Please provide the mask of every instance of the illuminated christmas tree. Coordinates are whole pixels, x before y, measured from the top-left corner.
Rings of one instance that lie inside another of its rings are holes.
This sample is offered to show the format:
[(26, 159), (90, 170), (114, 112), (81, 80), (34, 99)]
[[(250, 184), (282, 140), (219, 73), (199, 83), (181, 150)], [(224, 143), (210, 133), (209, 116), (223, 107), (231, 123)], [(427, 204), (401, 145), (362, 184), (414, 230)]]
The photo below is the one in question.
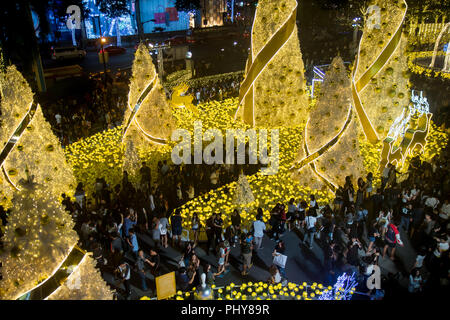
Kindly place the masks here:
[(41, 108), (33, 99), (33, 94), (27, 82), (14, 66), (8, 66), (5, 72), (0, 72), (1, 109), (0, 144), (0, 165), (2, 169), (0, 182), (1, 186), (3, 203), (10, 199), (12, 191), (17, 189), (19, 180), (26, 178), (27, 170), (35, 177), (35, 182), (46, 186), (53, 195), (58, 197), (63, 193), (71, 195), (75, 187), (75, 180), (73, 176), (71, 167), (67, 164), (63, 150), (57, 137), (53, 134), (50, 124), (45, 120)]
[[(307, 147), (309, 154), (313, 154), (319, 150), (319, 155), (313, 163), (316, 169), (307, 164), (294, 171), (293, 177), (302, 183), (316, 189), (322, 188), (329, 183), (333, 186), (343, 185), (346, 176), (353, 176), (354, 180), (365, 174), (363, 160), (359, 152), (358, 131), (359, 125), (355, 111), (352, 107), (350, 79), (346, 68), (341, 58), (337, 57), (332, 62), (321, 86), (317, 102), (310, 114), (309, 120), (305, 130), (303, 145)], [(300, 162), (307, 157), (304, 146), (299, 152), (296, 163)], [(311, 172), (315, 170), (315, 179)]]
[[(38, 297), (43, 299), (55, 292), (54, 298), (65, 298), (69, 299), (81, 297), (93, 299), (112, 299), (112, 294), (93, 265), (92, 259), (76, 246), (79, 237), (73, 229), (74, 223), (57, 199), (46, 186), (32, 182), (32, 177), (24, 183), (22, 179), (19, 185), (21, 191), (16, 191), (13, 196), (13, 204), (3, 238), (4, 247), (0, 256), (3, 278), (0, 282), (0, 299), (17, 299), (28, 293), (32, 299)], [(77, 273), (72, 273), (68, 278), (81, 276), (81, 286), (73, 286), (74, 293), (61, 288), (61, 295), (54, 290), (67, 278), (69, 268), (77, 269)], [(87, 286), (85, 278), (92, 282)]]
[[(0, 71), (1, 109), (0, 141), (1, 145), (1, 190), (10, 202), (11, 210), (2, 239), (4, 247), (0, 255), (2, 266), (1, 270), (3, 278), (0, 282), (0, 299), (17, 299), (28, 293), (32, 299), (47, 298), (70, 274), (62, 269), (78, 268), (84, 277), (92, 280), (92, 287), (86, 286), (81, 289), (83, 297), (98, 299), (113, 297), (95, 268), (90, 268), (89, 256), (76, 246), (78, 238), (73, 228), (75, 224), (62, 207), (58, 199), (61, 193), (72, 194), (75, 184), (72, 169), (67, 165), (64, 153), (58, 140), (52, 132), (50, 124), (46, 122), (39, 105), (34, 102), (32, 92), (26, 81), (13, 65)], [(77, 268), (81, 261), (73, 258), (78, 255), (88, 267)], [(68, 293), (64, 296), (75, 298), (81, 296)]]
[[(128, 106), (124, 116), (123, 131), (123, 141), (127, 147), (132, 145), (133, 151), (125, 151), (124, 164), (124, 169), (128, 171), (132, 182), (136, 182), (136, 173), (140, 166), (135, 155), (139, 153), (139, 155), (148, 153), (156, 146), (166, 145), (170, 139), (170, 136), (175, 125), (175, 121), (172, 115), (172, 110), (166, 98), (165, 93), (157, 74), (148, 49), (144, 44), (140, 44), (135, 55), (128, 99)], [(133, 143), (131, 144), (127, 143), (130, 139)]]
[(304, 69), (297, 31), (296, 20), (297, 0), (264, 0), (258, 2), (253, 25), (251, 39), (251, 47), (247, 63), (245, 79), (241, 85), (239, 99), (242, 104), (235, 115), (251, 125), (267, 127), (280, 126), (294, 126), (306, 123), (308, 111), (308, 100), (305, 88)]
[(354, 70), (353, 81), (353, 99), (361, 123), (367, 138), (370, 142), (382, 141), (387, 135), (390, 127), (396, 119), (408, 105), (410, 100), (409, 83), (409, 75), (406, 51), (407, 40), (402, 30), (407, 8), (406, 2), (402, 0), (375, 0), (372, 5), (367, 8), (363, 33), (358, 52), (357, 63)]
[(244, 207), (255, 200), (254, 196), (248, 181), (246, 177), (243, 173), (241, 173), (236, 184), (236, 187), (233, 198), (233, 202), (236, 206), (237, 207)]

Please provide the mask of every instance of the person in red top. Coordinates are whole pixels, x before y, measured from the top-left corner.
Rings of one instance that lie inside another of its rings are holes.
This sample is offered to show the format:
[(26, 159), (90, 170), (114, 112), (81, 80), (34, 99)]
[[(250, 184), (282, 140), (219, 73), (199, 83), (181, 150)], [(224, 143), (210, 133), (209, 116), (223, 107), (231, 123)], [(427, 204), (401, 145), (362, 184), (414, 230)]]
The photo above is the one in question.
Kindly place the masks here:
[(403, 246), (398, 229), (396, 225), (398, 221), (392, 221), (388, 226), (387, 231), (385, 235), (385, 244), (383, 252), (383, 258), (384, 258), (386, 254), (389, 247), (393, 250), (391, 250), (390, 259), (394, 260), (395, 251), (397, 243), (401, 246)]

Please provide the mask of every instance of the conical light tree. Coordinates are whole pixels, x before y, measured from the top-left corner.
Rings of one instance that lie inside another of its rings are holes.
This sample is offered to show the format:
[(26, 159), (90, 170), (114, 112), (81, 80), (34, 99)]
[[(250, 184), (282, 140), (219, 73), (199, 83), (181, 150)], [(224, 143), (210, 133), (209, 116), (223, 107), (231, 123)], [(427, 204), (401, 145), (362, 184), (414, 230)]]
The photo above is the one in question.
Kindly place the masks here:
[[(45, 298), (52, 293), (52, 288), (59, 288), (59, 283), (68, 277), (61, 277), (62, 268), (74, 268), (92, 258), (86, 257), (84, 252), (76, 247), (78, 239), (72, 219), (65, 211), (58, 200), (61, 193), (72, 194), (75, 184), (71, 168), (67, 165), (63, 151), (58, 140), (51, 131), (50, 125), (46, 122), (39, 106), (33, 100), (33, 95), (26, 81), (13, 65), (0, 72), (1, 106), (1, 123), (0, 130), (1, 152), (0, 156), (2, 171), (1, 188), (12, 200), (11, 210), (2, 240), (4, 247), (0, 255), (3, 278), (0, 282), (0, 299), (17, 299), (27, 293), (34, 298)], [(87, 267), (81, 269), (84, 275), (92, 279), (95, 288), (87, 287), (81, 289), (85, 296), (99, 299), (112, 298), (112, 294), (106, 286), (95, 268)], [(82, 262), (74, 259), (74, 253), (83, 258)], [(71, 276), (65, 271), (65, 275)]]
[(233, 200), (233, 204), (237, 207), (244, 207), (255, 200), (254, 196), (248, 181), (246, 177), (242, 172), (239, 176), (234, 193)]
[(35, 182), (45, 185), (54, 196), (58, 197), (63, 193), (71, 195), (75, 187), (75, 180), (73, 176), (71, 167), (67, 164), (63, 150), (57, 137), (53, 134), (50, 124), (45, 120), (41, 108), (33, 99), (33, 94), (27, 82), (14, 66), (8, 66), (5, 72), (0, 72), (1, 110), (0, 120), (2, 125), (0, 127), (0, 165), (3, 169), (1, 173), (1, 189), (5, 196), (10, 199), (12, 191), (18, 187), (19, 180), (27, 178), (27, 171), (35, 177)]
[[(310, 115), (305, 131), (303, 145), (307, 147), (309, 154), (320, 153), (313, 163), (315, 167), (315, 181), (311, 182), (305, 179), (305, 175), (311, 176), (311, 166), (307, 164), (294, 170), (293, 178), (305, 182), (312, 187), (323, 187), (323, 182), (336, 186), (343, 185), (346, 176), (352, 176), (356, 179), (365, 174), (364, 163), (359, 151), (359, 122), (352, 106), (350, 80), (349, 76), (343, 61), (340, 57), (336, 57), (332, 62), (321, 86), (317, 102)], [(299, 152), (296, 163), (300, 162), (306, 158), (304, 146)]]
[[(54, 297), (58, 299), (58, 293), (46, 284), (54, 282), (54, 276), (59, 275), (63, 267), (70, 268), (76, 268), (83, 278), (88, 278), (92, 283), (88, 286), (74, 287), (73, 290), (81, 290), (79, 294), (72, 294), (66, 290), (61, 289), (61, 298), (71, 298), (84, 297), (94, 299), (112, 299), (112, 294), (91, 262), (92, 258), (83, 253), (80, 255), (81, 261), (73, 260), (73, 254), (79, 237), (73, 229), (74, 223), (53, 194), (45, 185), (34, 183), (32, 179), (19, 183), (21, 190), (14, 193), (13, 204), (3, 238), (4, 247), (0, 257), (2, 264), (2, 272), (3, 278), (0, 282), (0, 299), (17, 299), (27, 293), (34, 297), (34, 289), (39, 287), (38, 295), (44, 299), (54, 293)], [(68, 277), (78, 276), (75, 272)]]
[(94, 259), (89, 255), (85, 255), (83, 259), (64, 284), (59, 287), (55, 292), (48, 297), (49, 300), (112, 300), (112, 293), (111, 291), (102, 278), (100, 271), (96, 268)]
[(240, 98), (241, 105), (235, 116), (243, 119), (247, 124), (266, 127), (283, 126), (293, 126), (305, 124), (309, 107), (307, 94), (305, 88), (304, 68), (297, 31), (296, 20), (297, 0), (263, 0), (258, 2), (251, 34), (251, 46), (247, 63), (245, 78), (240, 89)]
[[(175, 120), (172, 115), (172, 112), (157, 74), (148, 49), (144, 44), (140, 44), (136, 52), (133, 67), (128, 99), (128, 106), (124, 116), (123, 131), (123, 141), (126, 146), (131, 146), (141, 154), (145, 154), (156, 146), (167, 145), (170, 139), (170, 136), (175, 126)], [(140, 164), (136, 162), (136, 157), (131, 156), (137, 152), (125, 151), (124, 164), (125, 170), (129, 170), (131, 182), (136, 180), (132, 173), (137, 171)], [(133, 143), (131, 144), (127, 143), (130, 139)]]
[(353, 76), (353, 99), (361, 124), (368, 139), (372, 142), (381, 141), (387, 136), (390, 127), (396, 118), (402, 114), (404, 108), (408, 106), (410, 100), (409, 83), (409, 75), (406, 51), (407, 40), (402, 30), (407, 8), (406, 2), (402, 0), (375, 0), (372, 5), (367, 8), (363, 32)]

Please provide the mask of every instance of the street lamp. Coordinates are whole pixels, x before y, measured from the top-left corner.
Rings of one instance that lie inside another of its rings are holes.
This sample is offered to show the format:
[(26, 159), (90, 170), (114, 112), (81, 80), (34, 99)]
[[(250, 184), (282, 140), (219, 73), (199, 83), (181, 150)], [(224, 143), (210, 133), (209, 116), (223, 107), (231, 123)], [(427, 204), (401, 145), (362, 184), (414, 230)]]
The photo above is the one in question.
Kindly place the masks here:
[(106, 64), (104, 52), (104, 43), (106, 43), (106, 38), (102, 37), (101, 24), (100, 19), (100, 15), (98, 15), (95, 17), (99, 20), (98, 21), (100, 36), (100, 41), (102, 56), (103, 63), (104, 69), (104, 77), (105, 87), (106, 85)]
[(104, 43), (106, 43), (106, 39), (103, 37), (101, 37), (100, 44), (101, 42), (101, 47), (102, 57), (104, 69), (104, 76), (105, 86), (106, 84), (106, 64), (104, 52)]

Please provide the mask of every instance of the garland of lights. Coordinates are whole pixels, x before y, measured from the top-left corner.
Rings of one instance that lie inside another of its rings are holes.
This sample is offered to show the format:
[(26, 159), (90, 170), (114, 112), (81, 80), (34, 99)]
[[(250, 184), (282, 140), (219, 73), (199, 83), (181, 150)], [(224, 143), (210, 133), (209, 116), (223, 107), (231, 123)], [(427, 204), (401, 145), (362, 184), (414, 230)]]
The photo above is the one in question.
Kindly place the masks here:
[(308, 136), (307, 129), (310, 118), (309, 117), (308, 122), (305, 127), (305, 137), (303, 146), (306, 156), (307, 157), (298, 162), (291, 167), (290, 170), (295, 169), (299, 171), (306, 165), (310, 164), (311, 168), (316, 175), (326, 184), (328, 188), (335, 192), (337, 188), (333, 183), (328, 180), (322, 175), (317, 172), (314, 161), (326, 152), (330, 150), (339, 140), (342, 136), (349, 125), (351, 121), (352, 117), (352, 109), (350, 105), (349, 107), (348, 115), (343, 127), (337, 135), (323, 146), (316, 151), (311, 154), (309, 153), (306, 136)]
[[(239, 285), (232, 283), (223, 287), (218, 287), (214, 285), (196, 288), (194, 288), (190, 291), (186, 292), (179, 291), (174, 295), (167, 299), (172, 300), (266, 300), (350, 300), (355, 292), (357, 284), (354, 274), (350, 275), (345, 273), (340, 276), (334, 285), (326, 287), (319, 283), (308, 284), (305, 282), (298, 284), (290, 282), (286, 283), (270, 284), (263, 282), (250, 282)], [(154, 300), (145, 295), (139, 300)]]

